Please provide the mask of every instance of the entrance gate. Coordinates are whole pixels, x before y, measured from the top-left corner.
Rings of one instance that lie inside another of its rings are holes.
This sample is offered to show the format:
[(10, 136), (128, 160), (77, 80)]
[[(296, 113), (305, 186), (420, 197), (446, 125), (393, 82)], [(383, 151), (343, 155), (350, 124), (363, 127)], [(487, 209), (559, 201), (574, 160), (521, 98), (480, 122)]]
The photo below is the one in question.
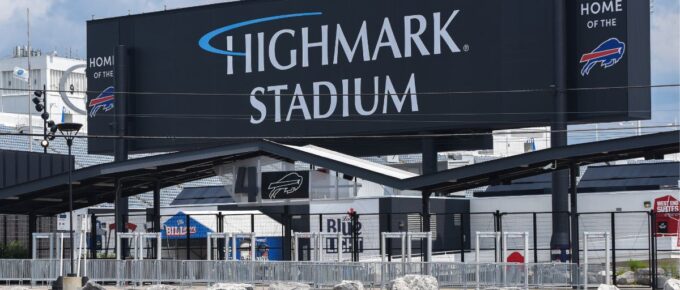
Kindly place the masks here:
[(144, 260), (144, 242), (149, 239), (156, 239), (156, 260), (161, 260), (162, 256), (162, 244), (161, 233), (117, 233), (116, 250), (116, 259), (121, 261), (122, 257), (121, 248), (121, 240), (127, 238), (132, 240), (132, 247), (134, 251), (132, 252), (132, 256), (134, 260)]
[(610, 260), (610, 250), (609, 246), (610, 240), (610, 232), (583, 232), (584, 242), (584, 252), (583, 275), (583, 289), (588, 289), (588, 283), (589, 285), (588, 276), (588, 271), (589, 263), (588, 259), (589, 245), (588, 241), (590, 237), (597, 237), (604, 238), (605, 250), (605, 258), (604, 265), (605, 279), (604, 284), (610, 285), (610, 277), (611, 275), (609, 266)]

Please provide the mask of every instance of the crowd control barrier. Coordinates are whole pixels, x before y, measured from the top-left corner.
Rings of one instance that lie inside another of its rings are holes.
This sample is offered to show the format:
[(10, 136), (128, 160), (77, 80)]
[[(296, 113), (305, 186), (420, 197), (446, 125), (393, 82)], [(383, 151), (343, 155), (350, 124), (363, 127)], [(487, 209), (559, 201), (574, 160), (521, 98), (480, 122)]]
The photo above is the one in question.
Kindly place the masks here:
[[(387, 284), (392, 280), (407, 274), (421, 274), (428, 273), (438, 279), (440, 287), (455, 288), (480, 289), (504, 287), (529, 288), (544, 288), (582, 286), (572, 285), (573, 277), (579, 273), (579, 266), (567, 263), (482, 263), (438, 262), (321, 262), (299, 261), (279, 261), (187, 260), (138, 260), (89, 259), (80, 261), (87, 264), (89, 279), (99, 283), (123, 285), (162, 284), (174, 284), (182, 286), (207, 285), (218, 283), (251, 283), (265, 285), (280, 281), (307, 283), (315, 287), (330, 287), (344, 280), (357, 280), (371, 287), (379, 287)], [(68, 271), (69, 262), (49, 259), (18, 260), (0, 260), (0, 281), (14, 284), (21, 283), (44, 284), (52, 282), (60, 275), (55, 270), (62, 262), (64, 269)]]

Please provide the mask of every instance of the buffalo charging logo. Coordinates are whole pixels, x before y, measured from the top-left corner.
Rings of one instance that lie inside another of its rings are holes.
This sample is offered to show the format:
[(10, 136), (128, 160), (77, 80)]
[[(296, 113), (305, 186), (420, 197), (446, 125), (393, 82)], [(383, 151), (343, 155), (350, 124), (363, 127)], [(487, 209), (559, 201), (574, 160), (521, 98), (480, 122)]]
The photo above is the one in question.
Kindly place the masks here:
[(623, 58), (625, 51), (625, 44), (616, 38), (610, 38), (603, 42), (590, 52), (582, 55), (580, 61), (583, 66), (581, 70), (581, 76), (587, 76), (590, 72), (598, 63), (604, 69), (614, 66), (617, 63)]
[(114, 86), (109, 86), (96, 97), (90, 100), (88, 107), (91, 108), (89, 114), (91, 118), (95, 117), (97, 112), (100, 110), (107, 112), (114, 108), (114, 103), (115, 98), (114, 93)]
[(297, 173), (293, 172), (288, 174), (276, 181), (269, 184), (268, 188), (270, 193), (268, 194), (270, 199), (276, 199), (279, 193), (283, 193), (289, 195), (297, 191), (302, 186), (303, 182), (303, 177)]

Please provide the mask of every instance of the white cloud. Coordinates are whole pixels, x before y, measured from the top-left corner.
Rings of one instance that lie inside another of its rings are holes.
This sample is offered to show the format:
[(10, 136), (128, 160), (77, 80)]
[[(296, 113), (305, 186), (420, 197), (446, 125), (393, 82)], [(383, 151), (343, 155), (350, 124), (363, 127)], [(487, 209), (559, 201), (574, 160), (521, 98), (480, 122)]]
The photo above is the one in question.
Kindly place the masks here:
[(0, 10), (0, 24), (6, 23), (10, 21), (14, 21), (18, 20), (23, 19), (25, 24), (26, 12), (27, 8), (30, 8), (31, 17), (42, 17), (47, 13), (54, 2), (53, 0), (27, 1), (7, 0), (0, 0), (0, 7), (3, 7)]

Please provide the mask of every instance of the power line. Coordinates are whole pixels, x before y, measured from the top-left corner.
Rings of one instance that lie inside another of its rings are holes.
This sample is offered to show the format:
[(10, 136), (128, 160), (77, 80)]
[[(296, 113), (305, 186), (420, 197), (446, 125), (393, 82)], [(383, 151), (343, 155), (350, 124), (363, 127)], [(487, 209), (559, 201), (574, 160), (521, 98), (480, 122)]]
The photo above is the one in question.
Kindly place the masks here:
[[(523, 89), (497, 90), (481, 90), (459, 91), (444, 91), (416, 92), (420, 95), (446, 95), (469, 94), (489, 94), (512, 93), (535, 93), (548, 92), (553, 93), (557, 90), (551, 87), (549, 88)], [(140, 96), (147, 95), (170, 95), (213, 96), (250, 96), (250, 93), (220, 92), (215, 93), (205, 92), (171, 92), (115, 91), (111, 94), (128, 94)], [(652, 88), (663, 88), (680, 87), (680, 84), (659, 84), (655, 85), (640, 85), (618, 86), (593, 87), (583, 88), (568, 88), (563, 91), (580, 91), (603, 90), (637, 89)], [(262, 93), (257, 96), (292, 96), (296, 95), (301, 96), (321, 96), (342, 95), (340, 94), (332, 94), (328, 93), (324, 94), (302, 94), (288, 93), (274, 94)], [(52, 89), (44, 91), (56, 93), (86, 93), (97, 94), (101, 93), (100, 91), (82, 90), (57, 90)], [(358, 93), (348, 93), (347, 96), (384, 96), (390, 94), (384, 93), (366, 93), (360, 92)], [(33, 91), (25, 88), (14, 88), (0, 87), (0, 90), (29, 91)]]
[[(517, 112), (469, 113), (434, 113), (430, 114), (422, 113), (388, 113), (372, 116), (372, 117), (395, 116), (461, 116), (500, 115), (543, 115), (560, 113), (573, 114), (594, 114), (599, 113), (603, 114), (622, 113), (649, 113), (653, 111), (649, 110), (601, 110), (599, 111), (566, 111), (562, 112), (548, 111)], [(141, 113), (121, 114), (111, 113), (106, 116), (120, 116), (120, 115), (137, 118), (156, 118), (161, 117), (184, 118), (202, 118), (207, 119), (228, 118), (235, 117), (235, 119), (249, 119), (251, 115), (249, 114), (190, 114), (182, 113), (172, 114), (168, 113), (164, 114), (158, 113)], [(680, 111), (680, 108), (676, 109), (665, 109), (653, 110), (656, 112), (671, 112)], [(292, 114), (291, 116), (299, 117), (302, 114)], [(273, 118), (267, 118), (264, 120), (273, 120)], [(324, 119), (315, 119), (319, 121)], [(365, 121), (363, 119), (359, 121)]]
[[(680, 125), (663, 125), (661, 126), (643, 126), (632, 128), (615, 128), (587, 129), (555, 130), (523, 130), (519, 132), (506, 132), (502, 131), (494, 132), (445, 133), (437, 134), (406, 134), (384, 135), (345, 135), (323, 136), (139, 136), (125, 135), (121, 136), (113, 135), (77, 135), (76, 138), (95, 139), (117, 139), (154, 140), (213, 140), (217, 141), (238, 140), (258, 140), (262, 139), (283, 140), (312, 139), (398, 139), (400, 138), (447, 137), (480, 136), (514, 134), (536, 134), (558, 132), (565, 132), (569, 133), (582, 132), (594, 132), (630, 130), (637, 129), (647, 129), (680, 128)], [(0, 136), (33, 136), (42, 137), (43, 134), (0, 132)]]

